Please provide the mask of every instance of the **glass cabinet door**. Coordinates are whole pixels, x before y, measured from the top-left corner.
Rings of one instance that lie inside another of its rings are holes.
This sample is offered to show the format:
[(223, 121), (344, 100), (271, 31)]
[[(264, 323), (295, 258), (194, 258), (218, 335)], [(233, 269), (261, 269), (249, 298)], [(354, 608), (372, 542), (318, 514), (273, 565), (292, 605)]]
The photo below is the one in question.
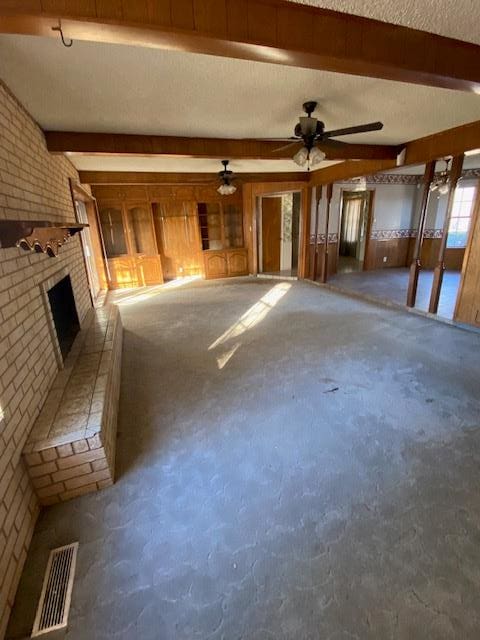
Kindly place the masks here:
[(151, 215), (146, 205), (137, 205), (133, 206), (129, 206), (126, 211), (127, 222), (132, 248), (132, 252), (136, 254), (155, 255), (157, 251), (152, 222)]
[(121, 206), (113, 206), (100, 208), (99, 215), (102, 233), (107, 258), (113, 258), (126, 255), (128, 253), (123, 223)]
[(224, 208), (224, 224), (225, 246), (227, 248), (236, 248), (243, 247), (243, 219), (241, 210), (239, 206), (234, 204), (227, 204)]

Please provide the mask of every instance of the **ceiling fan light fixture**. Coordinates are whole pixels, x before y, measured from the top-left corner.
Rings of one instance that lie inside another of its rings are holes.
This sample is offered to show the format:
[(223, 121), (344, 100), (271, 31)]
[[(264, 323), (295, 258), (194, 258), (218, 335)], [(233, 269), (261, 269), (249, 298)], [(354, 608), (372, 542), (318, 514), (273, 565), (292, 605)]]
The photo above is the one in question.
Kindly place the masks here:
[(237, 190), (235, 186), (231, 184), (225, 183), (221, 185), (220, 185), (217, 190), (220, 195), (225, 195), (225, 196), (229, 195), (233, 195), (236, 191)]
[(438, 191), (440, 195), (444, 195), (448, 194), (449, 190), (449, 184), (448, 182), (443, 184), (438, 188)]
[(315, 148), (312, 148), (309, 154), (309, 159), (311, 167), (312, 166), (319, 164), (325, 160), (326, 156), (326, 155), (322, 150), (317, 147), (313, 147)]
[(309, 152), (307, 148), (303, 147), (294, 155), (293, 160), (297, 165), (301, 167), (305, 167), (307, 165), (309, 157)]

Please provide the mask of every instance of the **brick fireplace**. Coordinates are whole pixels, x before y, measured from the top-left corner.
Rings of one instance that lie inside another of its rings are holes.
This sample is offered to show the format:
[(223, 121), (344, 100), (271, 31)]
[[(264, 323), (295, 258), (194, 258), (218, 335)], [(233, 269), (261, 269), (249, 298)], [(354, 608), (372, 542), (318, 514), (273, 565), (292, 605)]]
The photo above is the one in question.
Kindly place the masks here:
[[(80, 240), (77, 235), (62, 246), (56, 258), (17, 249), (0, 249), (0, 639), (3, 637), (39, 509), (39, 504), (22, 458), (21, 453), (63, 361), (60, 345), (52, 332), (52, 316), (45, 298), (46, 291), (68, 276), (79, 324), (83, 324), (91, 305)], [(42, 132), (4, 84), (0, 85), (0, 219), (27, 220), (75, 221), (68, 178), (78, 179), (77, 172), (65, 157), (52, 156), (47, 152)]]

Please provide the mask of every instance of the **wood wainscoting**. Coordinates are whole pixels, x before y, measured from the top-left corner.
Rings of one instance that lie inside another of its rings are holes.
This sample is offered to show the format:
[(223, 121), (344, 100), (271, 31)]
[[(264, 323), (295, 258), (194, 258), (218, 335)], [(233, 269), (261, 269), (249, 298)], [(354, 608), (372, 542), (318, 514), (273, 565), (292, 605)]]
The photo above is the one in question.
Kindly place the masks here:
[(375, 270), (387, 268), (404, 267), (408, 266), (411, 254), (413, 249), (411, 241), (412, 239), (408, 237), (402, 238), (395, 238), (380, 240), (371, 237), (368, 246), (368, 250), (365, 256), (364, 270)]
[[(427, 269), (434, 269), (437, 264), (439, 252), (441, 244), (441, 238), (424, 238), (421, 257), (422, 268)], [(465, 254), (465, 248), (446, 248), (444, 262), (447, 270), (461, 271)]]

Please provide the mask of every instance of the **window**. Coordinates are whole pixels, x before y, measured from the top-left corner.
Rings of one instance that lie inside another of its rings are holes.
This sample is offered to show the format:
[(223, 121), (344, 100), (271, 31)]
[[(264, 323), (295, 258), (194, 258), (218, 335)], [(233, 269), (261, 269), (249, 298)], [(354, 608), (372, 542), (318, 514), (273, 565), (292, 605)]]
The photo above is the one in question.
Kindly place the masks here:
[(461, 186), (456, 189), (454, 197), (454, 202), (449, 227), (447, 241), (447, 248), (465, 248), (467, 243), (469, 227), (475, 199), (476, 191), (475, 186)]

